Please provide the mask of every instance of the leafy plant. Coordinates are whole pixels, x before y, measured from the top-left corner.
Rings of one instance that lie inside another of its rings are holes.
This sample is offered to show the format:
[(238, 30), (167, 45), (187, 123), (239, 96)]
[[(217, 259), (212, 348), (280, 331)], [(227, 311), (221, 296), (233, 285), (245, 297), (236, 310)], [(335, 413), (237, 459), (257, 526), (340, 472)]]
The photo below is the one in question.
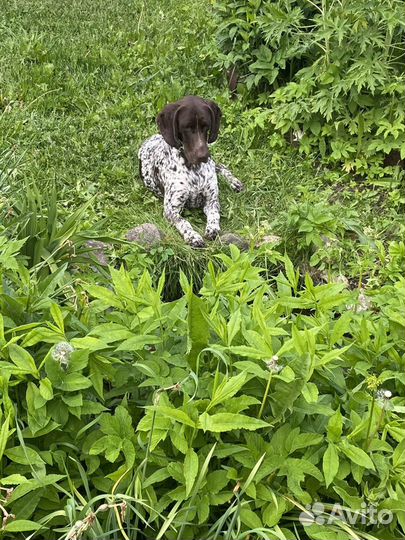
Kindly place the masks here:
[[(174, 302), (161, 302), (164, 276), (155, 290), (149, 272), (144, 270), (134, 281), (124, 268), (111, 269), (105, 284), (101, 275), (98, 284), (82, 282), (79, 302), (50, 302), (37, 311), (32, 324), (19, 324), (17, 305), (22, 304), (17, 295), (13, 303), (2, 294), (1, 311), (7, 315), (3, 318), (1, 338), (2, 487), (9, 490), (2, 503), (4, 511), (3, 535), (32, 530), (33, 537), (63, 534), (77, 538), (109, 536), (116, 529), (124, 538), (226, 538), (262, 529), (270, 538), (283, 534), (286, 538), (318, 538), (316, 523), (304, 529), (299, 519), (299, 509), (319, 499), (327, 504), (339, 503), (356, 511), (363, 503), (394, 512), (389, 528), (399, 538), (404, 525), (401, 445), (404, 433), (399, 420), (404, 403), (403, 350), (400, 292), (405, 286), (403, 278), (372, 292), (372, 308), (347, 311), (346, 305), (360, 306), (357, 295), (342, 284), (315, 285), (308, 274), (301, 288), (299, 274), (287, 257), (283, 258), (284, 270), (270, 284), (250, 253), (241, 254), (234, 246), (228, 255), (218, 255), (225, 268), (216, 270), (211, 263), (198, 297), (184, 275), (180, 278), (185, 295)], [(367, 533), (379, 535), (379, 525), (357, 522), (351, 532), (364, 539)], [(324, 525), (331, 537), (339, 531), (339, 524)], [(12, 299), (15, 282), (7, 296)]]
[[(301, 152), (319, 154), (326, 163), (341, 163), (345, 170), (363, 174), (376, 181), (383, 177), (398, 182), (398, 174), (392, 167), (384, 169), (386, 157), (392, 166), (404, 159), (405, 126), (404, 99), (404, 65), (403, 26), (400, 22), (403, 15), (403, 4), (397, 0), (341, 2), (318, 1), (305, 3), (294, 0), (276, 0), (268, 2), (235, 0), (231, 2), (216, 1), (214, 5), (221, 20), (218, 35), (223, 54), (219, 62), (228, 69), (235, 69), (246, 90), (241, 90), (246, 99), (271, 108), (269, 119), (276, 131), (298, 141)], [(254, 89), (252, 98), (248, 93)]]

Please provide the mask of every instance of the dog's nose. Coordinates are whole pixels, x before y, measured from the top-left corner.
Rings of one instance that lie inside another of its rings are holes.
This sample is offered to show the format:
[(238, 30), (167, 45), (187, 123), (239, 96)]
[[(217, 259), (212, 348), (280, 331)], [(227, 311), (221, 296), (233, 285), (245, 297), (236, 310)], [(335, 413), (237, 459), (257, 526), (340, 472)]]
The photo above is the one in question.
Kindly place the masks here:
[(208, 157), (209, 157), (208, 153), (204, 153), (206, 154), (198, 155), (197, 158), (199, 162), (207, 163), (206, 162), (208, 161)]
[(207, 146), (205, 145), (200, 145), (196, 148), (195, 155), (195, 156), (199, 163), (200, 162), (207, 162), (209, 156), (209, 152)]

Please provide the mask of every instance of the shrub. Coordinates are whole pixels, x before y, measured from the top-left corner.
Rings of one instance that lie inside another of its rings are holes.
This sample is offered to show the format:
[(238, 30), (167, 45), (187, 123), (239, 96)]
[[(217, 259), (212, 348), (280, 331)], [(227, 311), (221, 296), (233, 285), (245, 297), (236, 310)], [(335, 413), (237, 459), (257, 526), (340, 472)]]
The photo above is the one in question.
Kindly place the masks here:
[[(345, 534), (369, 539), (386, 532), (399, 539), (405, 526), (403, 498), (403, 427), (400, 422), (405, 381), (401, 370), (404, 351), (401, 299), (405, 286), (403, 277), (370, 293), (366, 307), (358, 291), (349, 291), (342, 283), (315, 285), (307, 274), (304, 287), (299, 286), (299, 276), (288, 257), (282, 257), (284, 270), (269, 283), (252, 255), (231, 247), (230, 255), (219, 255), (224, 268), (217, 270), (210, 264), (198, 297), (183, 274), (180, 281), (185, 295), (173, 302), (162, 302), (164, 275), (154, 288), (148, 270), (133, 280), (124, 268), (110, 270), (110, 277), (76, 287), (75, 301), (49, 301), (30, 315), (30, 322), (20, 323), (20, 314), (27, 306), (20, 275), (19, 244), (0, 243), (4, 289), (1, 295), (0, 358), (2, 488), (3, 538), (21, 537), (22, 531), (34, 531), (33, 538), (111, 538), (118, 530), (124, 538), (213, 539), (266, 535), (270, 538), (340, 538)], [(359, 512), (365, 506), (393, 512), (392, 523), (382, 526), (359, 520), (350, 526), (328, 514), (334, 502)], [(321, 500), (329, 524), (303, 526), (303, 508)], [(280, 255), (269, 251), (267, 256), (280, 260)]]
[(223, 53), (219, 63), (230, 70), (235, 69), (245, 87), (244, 94), (246, 99), (252, 99), (259, 105), (271, 108), (268, 120), (277, 132), (299, 140), (301, 152), (319, 154), (328, 163), (341, 163), (345, 170), (367, 175), (374, 179), (386, 176), (397, 178), (395, 170), (382, 168), (387, 162), (392, 165), (405, 158), (405, 93), (404, 62), (405, 58), (404, 37), (404, 4), (398, 0), (356, 0), (348, 2), (285, 0), (257, 1), (234, 0), (230, 2), (219, 0), (214, 3), (222, 22), (219, 28), (219, 40)]

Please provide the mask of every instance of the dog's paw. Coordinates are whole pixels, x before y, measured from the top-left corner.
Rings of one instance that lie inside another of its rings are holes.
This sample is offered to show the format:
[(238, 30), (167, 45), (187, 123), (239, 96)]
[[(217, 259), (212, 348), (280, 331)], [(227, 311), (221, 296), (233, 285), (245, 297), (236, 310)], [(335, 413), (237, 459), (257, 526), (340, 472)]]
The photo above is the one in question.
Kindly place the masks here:
[(232, 182), (232, 188), (233, 188), (235, 192), (242, 192), (244, 189), (245, 188), (243, 183), (236, 179)]
[(218, 228), (207, 228), (205, 232), (205, 238), (207, 238), (209, 240), (214, 240), (218, 235), (220, 231), (220, 229)]
[(190, 235), (185, 239), (188, 244), (194, 248), (201, 248), (205, 247), (205, 243), (203, 238), (197, 233), (192, 234), (194, 235)]

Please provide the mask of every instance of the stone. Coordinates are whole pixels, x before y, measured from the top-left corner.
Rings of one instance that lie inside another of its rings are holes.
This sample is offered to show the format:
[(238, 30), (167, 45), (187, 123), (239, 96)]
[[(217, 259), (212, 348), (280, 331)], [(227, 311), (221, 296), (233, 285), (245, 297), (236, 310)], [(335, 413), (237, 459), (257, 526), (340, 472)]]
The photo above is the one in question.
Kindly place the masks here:
[(240, 236), (233, 233), (224, 233), (219, 238), (222, 244), (226, 245), (230, 245), (231, 244), (235, 245), (242, 251), (246, 251), (249, 249), (249, 245), (248, 241), (244, 238)]
[(100, 265), (105, 266), (109, 266), (109, 260), (106, 251), (112, 247), (111, 245), (101, 241), (93, 240), (89, 240), (86, 242), (86, 246), (91, 249), (91, 254), (96, 258)]
[(126, 235), (127, 240), (141, 245), (145, 247), (150, 248), (159, 245), (164, 239), (164, 234), (156, 225), (149, 223), (144, 223), (128, 231)]

